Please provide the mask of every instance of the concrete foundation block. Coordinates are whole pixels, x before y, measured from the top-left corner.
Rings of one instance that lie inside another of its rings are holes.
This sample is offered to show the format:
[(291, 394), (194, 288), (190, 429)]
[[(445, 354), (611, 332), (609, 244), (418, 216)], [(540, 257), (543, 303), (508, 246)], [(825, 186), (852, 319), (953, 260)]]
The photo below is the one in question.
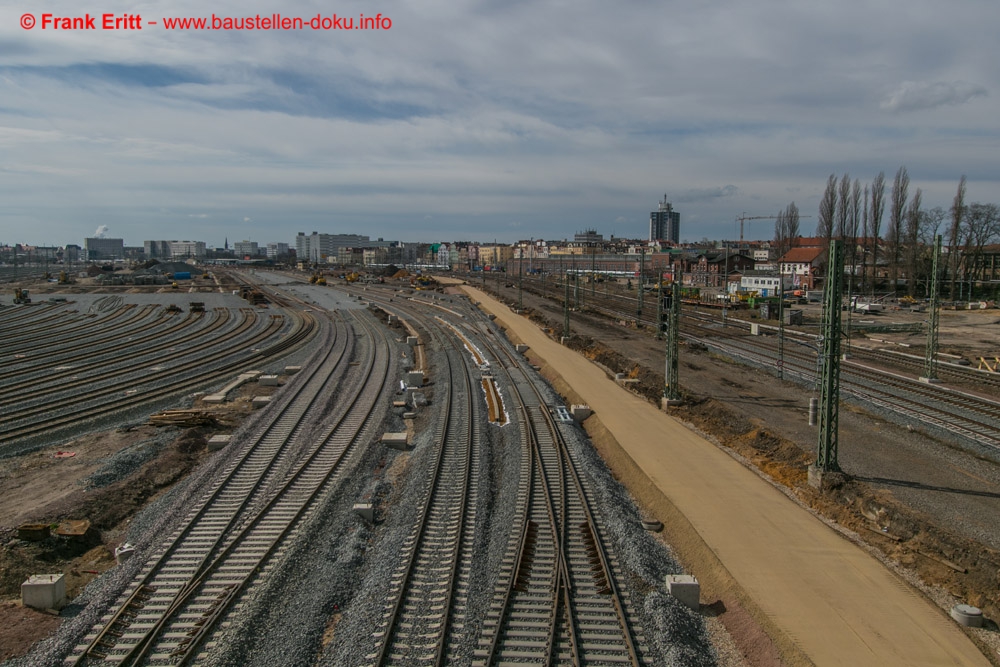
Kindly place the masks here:
[(284, 367), (284, 375), (292, 375), (296, 374), (301, 371), (302, 367), (297, 365), (292, 365)]
[(409, 405), (415, 409), (419, 407), (425, 407), (428, 403), (426, 396), (423, 392), (417, 392), (415, 391), (410, 393), (409, 400)]
[(353, 511), (362, 517), (365, 521), (372, 522), (374, 521), (374, 507), (372, 503), (368, 502), (363, 502), (361, 503), (356, 503), (353, 507)]
[(417, 413), (412, 411), (408, 412), (404, 412), (401, 416), (405, 419), (413, 419), (416, 417)]
[(387, 317), (387, 324), (390, 325), (394, 324), (397, 320), (398, 319), (395, 315), (389, 314)]
[(406, 432), (387, 432), (382, 435), (380, 440), (382, 444), (384, 444), (394, 449), (401, 450), (406, 450), (408, 447), (408, 438)]
[(419, 387), (423, 386), (424, 380), (424, 375), (422, 371), (407, 371), (405, 378), (405, 382), (408, 387)]
[(259, 396), (253, 398), (251, 405), (253, 409), (259, 409), (267, 406), (271, 401), (271, 396)]
[(419, 343), (419, 338), (416, 336), (406, 336), (406, 344), (411, 347), (416, 347)]
[(262, 375), (258, 377), (258, 381), (259, 385), (264, 386), (278, 386), (279, 382), (277, 375)]
[(665, 410), (669, 407), (679, 405), (683, 402), (679, 399), (675, 399), (661, 398), (661, 409)]
[(406, 401), (398, 400), (396, 400), (392, 402), (393, 409), (394, 408), (405, 408), (407, 405)]
[(21, 585), (22, 603), (26, 606), (41, 610), (52, 609), (60, 609), (66, 603), (66, 591), (64, 574), (54, 574), (32, 575)]
[(668, 593), (679, 601), (695, 611), (700, 611), (700, 584), (694, 576), (690, 575), (665, 575), (665, 584)]
[(210, 394), (212, 395), (207, 395), (202, 398), (203, 403), (214, 404), (218, 404), (226, 402), (226, 396), (222, 394)]
[(526, 352), (529, 348), (529, 346), (525, 344), (518, 344), (514, 347), (518, 353), (522, 353)]
[(576, 404), (571, 406), (570, 413), (577, 422), (581, 422), (588, 418), (593, 412), (588, 405)]
[(218, 434), (210, 437), (207, 442), (207, 448), (209, 452), (217, 451), (229, 444), (232, 436), (228, 434)]
[(807, 473), (807, 481), (810, 486), (822, 492), (827, 490), (839, 488), (846, 482), (846, 476), (841, 472), (821, 470), (814, 465), (809, 465)]

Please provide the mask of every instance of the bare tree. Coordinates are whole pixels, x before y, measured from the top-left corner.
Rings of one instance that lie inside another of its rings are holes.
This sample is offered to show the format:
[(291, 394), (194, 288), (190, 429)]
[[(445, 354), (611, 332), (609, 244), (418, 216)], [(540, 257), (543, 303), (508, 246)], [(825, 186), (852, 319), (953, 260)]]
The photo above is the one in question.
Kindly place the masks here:
[(848, 228), (850, 193), (851, 183), (849, 174), (845, 173), (842, 177), (838, 190), (838, 198), (835, 218), (836, 222), (835, 235), (836, 238), (844, 239), (848, 234)]
[(831, 174), (828, 179), (824, 194), (819, 205), (819, 214), (816, 232), (816, 236), (824, 240), (824, 247), (827, 247), (834, 231), (837, 197), (837, 179), (835, 175)]
[(876, 281), (878, 261), (878, 250), (880, 239), (882, 216), (883, 218), (885, 203), (885, 179), (884, 172), (881, 172), (873, 179), (871, 195), (871, 217), (870, 224), (871, 240), (873, 245), (872, 252), (872, 295), (874, 296)]
[(950, 299), (955, 300), (956, 285), (960, 255), (958, 246), (963, 218), (965, 211), (966, 176), (963, 174), (960, 179), (951, 210), (951, 225), (948, 240), (948, 269), (951, 277), (950, 286)]
[(897, 172), (894, 180), (890, 204), (890, 218), (887, 230), (887, 258), (889, 266), (891, 288), (895, 294), (902, 254), (902, 243), (904, 231), (904, 217), (908, 193), (909, 178), (905, 166), (901, 166)]
[(981, 280), (984, 266), (982, 259), (984, 246), (997, 240), (1000, 235), (1000, 208), (995, 204), (972, 203), (968, 206), (963, 218), (963, 249), (965, 268), (965, 276), (970, 282), (970, 298), (971, 300), (971, 281)]
[(917, 187), (906, 214), (905, 246), (907, 273), (907, 294), (912, 297), (916, 295), (916, 285), (920, 268), (919, 266), (922, 248), (920, 241), (921, 233), (922, 212), (920, 209), (922, 201), (922, 190)]
[(779, 212), (775, 224), (775, 235), (774, 240), (775, 252), (779, 258), (785, 254), (792, 247), (795, 238), (799, 237), (799, 213), (796, 205), (793, 201), (784, 210)]

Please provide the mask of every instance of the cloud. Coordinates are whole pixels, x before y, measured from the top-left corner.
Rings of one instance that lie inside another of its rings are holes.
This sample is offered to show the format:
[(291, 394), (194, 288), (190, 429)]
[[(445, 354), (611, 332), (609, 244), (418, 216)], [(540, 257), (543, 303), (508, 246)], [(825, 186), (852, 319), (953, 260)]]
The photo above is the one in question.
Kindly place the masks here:
[(740, 190), (736, 185), (728, 185), (709, 188), (689, 189), (684, 191), (676, 197), (676, 201), (686, 203), (699, 202), (728, 197), (732, 197), (740, 193)]
[(984, 97), (988, 95), (987, 89), (983, 86), (959, 81), (955, 82), (920, 82), (904, 81), (880, 103), (880, 108), (886, 111), (895, 112), (903, 112), (934, 108), (946, 105), (960, 105), (978, 97)]
[(209, 217), (209, 215), (204, 213), (200, 213), (198, 214), (188, 214), (188, 217), (191, 218), (201, 219), (205, 219)]
[(243, 220), (243, 222), (247, 223), (252, 221), (253, 220), (249, 217), (244, 217)]
[(110, 228), (106, 225), (101, 225), (94, 231), (94, 238), (105, 238)]

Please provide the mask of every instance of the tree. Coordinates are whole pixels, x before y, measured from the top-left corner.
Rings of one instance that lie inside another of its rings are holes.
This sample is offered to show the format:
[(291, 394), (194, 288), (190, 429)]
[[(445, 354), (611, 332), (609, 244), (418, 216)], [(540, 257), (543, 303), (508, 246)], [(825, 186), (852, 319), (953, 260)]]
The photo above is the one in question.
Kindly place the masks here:
[(981, 260), (984, 246), (997, 240), (1000, 235), (1000, 208), (995, 204), (971, 203), (964, 214), (963, 235), (963, 250), (965, 266), (965, 276), (970, 282), (970, 300), (971, 298), (971, 282), (982, 278), (983, 264)]
[(918, 278), (921, 253), (921, 231), (922, 213), (920, 209), (922, 201), (922, 190), (918, 187), (915, 192), (906, 214), (905, 246), (907, 271), (907, 294), (912, 297), (916, 295), (916, 285)]
[(964, 202), (966, 189), (966, 177), (963, 173), (960, 179), (951, 210), (951, 225), (948, 239), (948, 269), (951, 277), (950, 286), (950, 299), (955, 300), (956, 285), (960, 255), (958, 247), (963, 217), (965, 212), (965, 206)]
[(870, 236), (873, 245), (872, 260), (873, 264), (872, 273), (872, 295), (874, 296), (877, 272), (878, 254), (878, 249), (880, 238), (881, 223), (884, 212), (885, 179), (884, 172), (880, 172), (872, 182), (871, 203)]
[(861, 266), (861, 280), (860, 291), (864, 292), (866, 277), (867, 259), (868, 253), (867, 249), (870, 236), (869, 193), (869, 186), (866, 184), (863, 191), (862, 226), (862, 240), (861, 245), (862, 249)]
[(848, 228), (849, 208), (851, 183), (849, 174), (845, 173), (840, 182), (838, 192), (838, 198), (835, 218), (836, 222), (835, 235), (836, 238), (844, 239), (848, 234)]
[(774, 241), (776, 254), (779, 258), (785, 254), (791, 248), (794, 241), (799, 235), (799, 212), (797, 207), (793, 201), (784, 210), (779, 212), (775, 225), (775, 236)]
[(891, 288), (895, 294), (902, 254), (902, 244), (905, 224), (904, 217), (908, 193), (909, 178), (905, 166), (901, 166), (896, 174), (893, 185), (890, 203), (890, 218), (887, 230), (887, 256), (889, 267)]
[(831, 174), (828, 179), (824, 194), (819, 205), (819, 214), (816, 232), (816, 236), (824, 239), (823, 247), (828, 247), (829, 243), (834, 231), (837, 197), (837, 179), (835, 175)]

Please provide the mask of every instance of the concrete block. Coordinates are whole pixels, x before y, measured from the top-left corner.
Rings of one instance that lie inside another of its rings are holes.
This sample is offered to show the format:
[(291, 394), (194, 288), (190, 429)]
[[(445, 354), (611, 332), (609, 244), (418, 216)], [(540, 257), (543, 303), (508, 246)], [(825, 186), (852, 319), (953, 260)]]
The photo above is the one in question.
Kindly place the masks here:
[(207, 448), (209, 452), (217, 451), (227, 445), (230, 441), (232, 436), (228, 434), (218, 434), (210, 437), (207, 443)]
[(380, 439), (381, 443), (398, 450), (406, 450), (408, 447), (408, 440), (406, 432), (385, 432)]
[(760, 335), (760, 325), (757, 323), (750, 323), (750, 331), (751, 335), (756, 336)]
[(413, 419), (416, 417), (417, 413), (412, 411), (408, 412), (404, 412), (401, 416), (405, 419)]
[(415, 391), (410, 393), (409, 400), (409, 405), (414, 408), (427, 406), (428, 402), (426, 396), (423, 392), (417, 392)]
[(259, 409), (267, 406), (271, 401), (271, 396), (259, 396), (253, 398), (251, 405), (253, 409)]
[(522, 353), (526, 352), (529, 348), (529, 346), (525, 344), (518, 344), (514, 347), (518, 353)]
[(211, 394), (203, 397), (202, 399), (203, 403), (214, 404), (224, 403), (226, 400), (226, 396), (222, 394)]
[(398, 400), (394, 400), (392, 403), (393, 408), (405, 408), (407, 404), (406, 401)]
[(405, 376), (405, 382), (408, 387), (422, 387), (424, 382), (424, 375), (422, 371), (408, 371)]
[(353, 511), (358, 514), (364, 519), (369, 522), (374, 522), (374, 507), (372, 503), (368, 502), (363, 502), (361, 503), (356, 503), (353, 507)]
[(284, 375), (292, 375), (296, 374), (301, 371), (302, 366), (295, 365), (291, 365), (284, 368)]
[(258, 377), (258, 384), (262, 386), (278, 386), (279, 383), (277, 375), (262, 375)]
[(571, 406), (570, 413), (577, 422), (581, 422), (588, 418), (593, 412), (588, 405), (576, 404)]
[(412, 347), (416, 347), (419, 343), (419, 338), (416, 336), (406, 336), (406, 344)]
[(387, 324), (391, 325), (395, 323), (398, 319), (395, 315), (389, 314), (387, 317)]
[(22, 605), (42, 610), (49, 609), (59, 609), (66, 604), (66, 591), (64, 574), (54, 574), (32, 575), (21, 585)]
[(693, 575), (665, 575), (665, 584), (668, 593), (679, 601), (695, 611), (700, 611), (700, 585)]

